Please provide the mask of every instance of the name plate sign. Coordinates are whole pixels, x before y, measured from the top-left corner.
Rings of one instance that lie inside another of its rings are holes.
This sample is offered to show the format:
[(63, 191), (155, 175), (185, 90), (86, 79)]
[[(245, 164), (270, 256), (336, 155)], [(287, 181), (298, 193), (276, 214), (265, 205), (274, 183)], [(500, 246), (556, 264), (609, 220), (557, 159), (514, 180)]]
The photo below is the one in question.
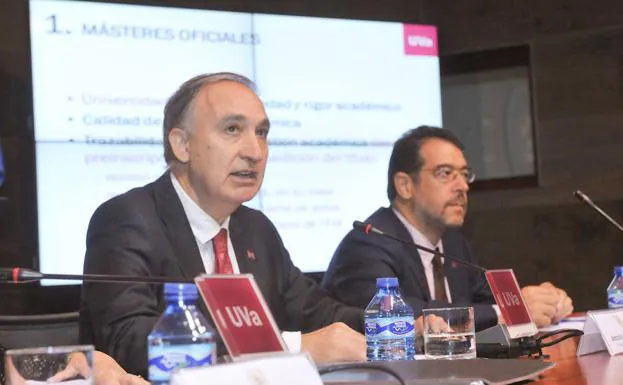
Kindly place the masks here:
[(489, 270), (485, 272), (485, 275), (505, 323), (509, 334), (512, 339), (535, 335), (539, 331), (532, 320), (522, 295), (521, 290), (512, 270), (513, 269), (504, 269), (502, 270)]
[(287, 351), (286, 346), (253, 276), (249, 274), (241, 275), (201, 275), (196, 278), (195, 282), (230, 355), (234, 360), (244, 355)]
[(322, 385), (323, 383), (313, 362), (306, 354), (274, 353), (269, 353), (260, 357), (255, 357), (251, 360), (242, 360), (231, 363), (209, 366), (186, 368), (175, 370), (169, 385), (195, 385), (218, 384), (253, 385)]
[(587, 312), (584, 327), (584, 334), (581, 338), (578, 347), (577, 355), (579, 356), (607, 350), (611, 356), (619, 354), (623, 351), (623, 308), (618, 309), (591, 311)]

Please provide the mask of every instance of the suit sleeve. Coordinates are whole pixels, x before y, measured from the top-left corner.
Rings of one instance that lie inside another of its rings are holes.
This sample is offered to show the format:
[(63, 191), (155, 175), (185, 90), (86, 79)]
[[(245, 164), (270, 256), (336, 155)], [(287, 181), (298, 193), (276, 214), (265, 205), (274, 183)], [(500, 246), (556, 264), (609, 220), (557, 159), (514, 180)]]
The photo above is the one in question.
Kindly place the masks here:
[(323, 287), (335, 298), (349, 305), (365, 309), (376, 293), (376, 278), (381, 277), (401, 277), (399, 269), (385, 249), (377, 245), (371, 245), (351, 232), (342, 242), (336, 251), (328, 268), (323, 280)]
[[(323, 286), (337, 299), (349, 305), (365, 308), (376, 294), (376, 278), (381, 277), (397, 277), (401, 282), (406, 278), (405, 267), (391, 256), (396, 253), (392, 244), (379, 239), (374, 244), (356, 234), (350, 233), (342, 242), (335, 253), (323, 281)], [(449, 303), (438, 301), (429, 301), (413, 295), (408, 295), (405, 291), (401, 290), (407, 301), (413, 308), (415, 318), (419, 317), (423, 309), (431, 307), (449, 307)], [(404, 288), (404, 283), (399, 285)]]
[(282, 293), (283, 308), (286, 316), (286, 330), (293, 331), (310, 332), (326, 326), (334, 322), (343, 322), (355, 330), (363, 332), (363, 311), (359, 308), (348, 306), (334, 299), (312, 279), (307, 277), (292, 263), (289, 254), (275, 228), (271, 223), (272, 237), (278, 246), (273, 249), (279, 250), (279, 261), (282, 271), (280, 292)]
[[(158, 305), (160, 285), (113, 283), (92, 283), (86, 282), (83, 286), (81, 312), (81, 317), (89, 317), (85, 321), (91, 325), (91, 330), (84, 330), (81, 323), (80, 338), (83, 343), (93, 343), (96, 348), (114, 357), (127, 372), (146, 375), (147, 361), (147, 337), (154, 326), (161, 312)], [(84, 274), (107, 274), (137, 276), (149, 276), (154, 275), (149, 256), (154, 254), (149, 239), (148, 228), (143, 222), (143, 217), (129, 204), (123, 204), (119, 201), (112, 201), (105, 204), (96, 211), (89, 225), (84, 266)]]
[[(400, 253), (392, 242), (378, 239), (373, 243), (355, 233), (349, 233), (338, 248), (324, 277), (323, 285), (333, 297), (349, 305), (365, 308), (376, 293), (376, 277), (398, 277), (400, 281), (404, 279), (409, 279), (400, 258), (394, 257)], [(491, 326), (497, 322), (497, 317), (493, 308), (489, 304), (459, 303), (450, 303), (436, 300), (428, 301), (423, 298), (403, 291), (407, 300), (412, 307), (416, 318), (422, 314), (422, 310), (428, 308), (467, 306), (473, 306), (475, 310), (476, 326), (478, 330)], [(482, 284), (476, 276), (470, 277), (470, 284)], [(479, 295), (484, 295), (484, 288), (471, 286)]]

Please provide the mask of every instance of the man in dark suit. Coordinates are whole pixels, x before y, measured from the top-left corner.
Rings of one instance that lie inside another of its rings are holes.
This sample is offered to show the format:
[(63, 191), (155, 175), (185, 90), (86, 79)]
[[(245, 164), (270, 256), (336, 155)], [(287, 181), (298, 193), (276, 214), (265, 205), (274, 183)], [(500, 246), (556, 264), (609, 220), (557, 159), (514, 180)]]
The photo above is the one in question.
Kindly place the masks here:
[[(390, 158), (387, 189), (391, 207), (379, 209), (365, 221), (393, 236), (417, 243), (472, 263), (477, 263), (466, 240), (457, 230), (463, 223), (467, 207), (467, 193), (474, 176), (468, 166), (463, 153), (463, 145), (451, 132), (439, 128), (423, 126), (405, 133), (395, 144)], [(455, 306), (474, 306), (476, 329), (482, 329), (495, 325), (501, 320), (484, 275), (480, 272), (457, 263), (436, 258), (431, 254), (381, 236), (367, 235), (360, 231), (352, 230), (340, 243), (324, 276), (323, 285), (336, 299), (348, 304), (364, 308), (375, 294), (375, 278), (386, 276), (398, 277), (401, 290), (413, 307), (417, 316), (422, 309)], [(564, 291), (546, 282), (538, 286), (522, 287), (522, 293), (534, 321), (540, 326), (548, 325), (569, 314), (573, 309), (571, 300)]]
[[(323, 290), (294, 266), (273, 224), (260, 212), (240, 205), (256, 196), (262, 182), (268, 153), (267, 139), (269, 123), (262, 103), (255, 93), (253, 83), (240, 75), (222, 73), (195, 77), (183, 84), (167, 103), (164, 115), (164, 154), (169, 170), (156, 181), (118, 196), (102, 204), (93, 215), (88, 228), (84, 273), (138, 276), (193, 277), (205, 272), (226, 274), (253, 273), (280, 330), (293, 332), (285, 339), (291, 349), (308, 351), (317, 362), (365, 359), (365, 338), (353, 329), (362, 330), (362, 309), (345, 306), (327, 296)], [(96, 348), (111, 355), (127, 370), (134, 373), (145, 373), (147, 368), (146, 339), (164, 308), (161, 285), (119, 284), (84, 283), (82, 296), (80, 333), (82, 342), (95, 344)]]

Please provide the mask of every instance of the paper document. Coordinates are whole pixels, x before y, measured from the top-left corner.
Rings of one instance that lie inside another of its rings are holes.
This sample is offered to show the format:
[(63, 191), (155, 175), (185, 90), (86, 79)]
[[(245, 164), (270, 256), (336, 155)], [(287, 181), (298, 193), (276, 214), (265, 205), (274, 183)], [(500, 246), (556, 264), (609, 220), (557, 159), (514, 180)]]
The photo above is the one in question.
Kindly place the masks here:
[(557, 324), (539, 328), (539, 332), (546, 332), (555, 331), (563, 329), (571, 329), (582, 330), (584, 329), (584, 325), (586, 318), (585, 316), (572, 316), (563, 319)]

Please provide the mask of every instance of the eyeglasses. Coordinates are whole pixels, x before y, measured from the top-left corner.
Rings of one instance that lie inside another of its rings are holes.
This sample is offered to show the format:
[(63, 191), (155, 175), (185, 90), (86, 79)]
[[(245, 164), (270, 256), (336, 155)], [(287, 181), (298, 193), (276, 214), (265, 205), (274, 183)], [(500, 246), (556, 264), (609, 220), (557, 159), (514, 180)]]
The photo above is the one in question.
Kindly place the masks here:
[(448, 183), (454, 181), (459, 176), (468, 184), (472, 183), (475, 179), (475, 173), (470, 169), (466, 167), (464, 168), (459, 168), (449, 165), (441, 165), (436, 167), (428, 169), (423, 168), (422, 171), (430, 171), (436, 179), (443, 183)]

